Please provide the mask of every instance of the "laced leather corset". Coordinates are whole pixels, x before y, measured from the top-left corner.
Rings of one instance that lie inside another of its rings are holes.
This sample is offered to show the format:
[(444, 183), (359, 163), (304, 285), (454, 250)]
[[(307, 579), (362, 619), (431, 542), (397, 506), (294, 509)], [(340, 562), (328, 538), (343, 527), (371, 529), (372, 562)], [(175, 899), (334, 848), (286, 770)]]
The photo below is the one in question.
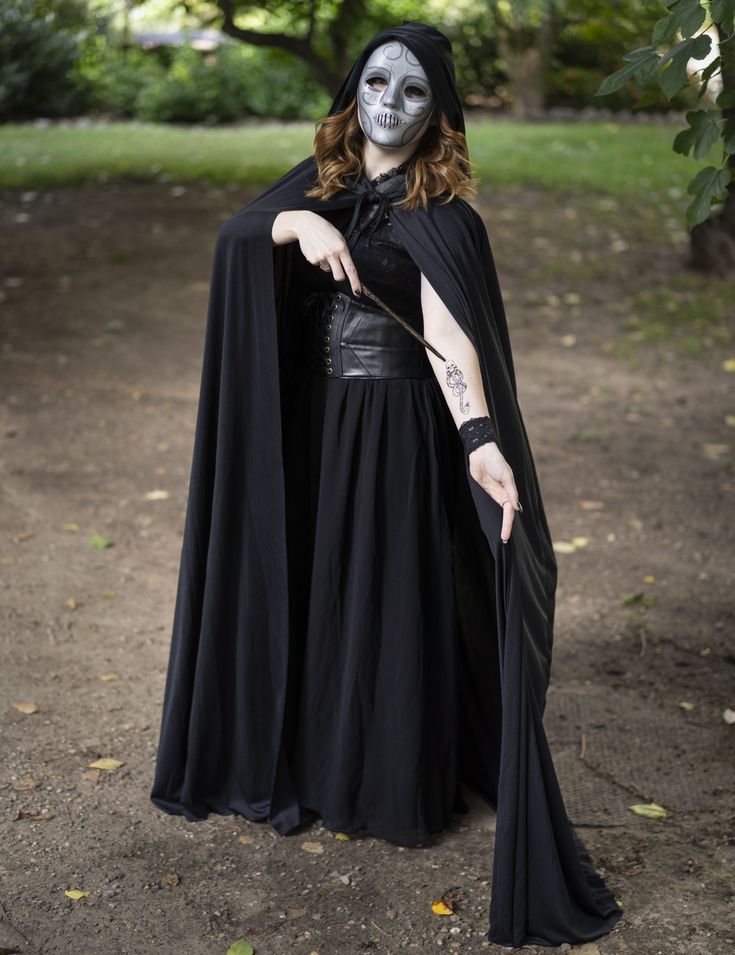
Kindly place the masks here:
[[(347, 279), (337, 283), (331, 273), (310, 264), (301, 255), (304, 285), (309, 290), (304, 301), (305, 319), (309, 324), (308, 368), (313, 373), (338, 377), (430, 377), (433, 373), (425, 349), (402, 325), (364, 296), (356, 298)], [(362, 193), (354, 209), (334, 210), (329, 219), (345, 236), (360, 279), (403, 318), (422, 334), (423, 328), (420, 295), (420, 271), (403, 247), (391, 220), (390, 201), (405, 188), (404, 163), (370, 180), (372, 188)]]

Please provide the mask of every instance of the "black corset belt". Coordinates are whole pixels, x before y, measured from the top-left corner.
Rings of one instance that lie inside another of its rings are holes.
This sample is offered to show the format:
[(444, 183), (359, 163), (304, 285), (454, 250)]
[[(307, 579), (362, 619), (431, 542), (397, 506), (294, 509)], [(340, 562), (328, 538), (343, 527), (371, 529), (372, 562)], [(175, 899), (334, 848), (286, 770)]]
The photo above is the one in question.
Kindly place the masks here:
[(305, 320), (308, 324), (307, 366), (310, 372), (332, 377), (391, 378), (427, 378), (434, 374), (424, 346), (395, 319), (381, 309), (367, 303), (360, 303), (341, 291), (327, 292), (320, 291), (308, 295), (305, 305)]

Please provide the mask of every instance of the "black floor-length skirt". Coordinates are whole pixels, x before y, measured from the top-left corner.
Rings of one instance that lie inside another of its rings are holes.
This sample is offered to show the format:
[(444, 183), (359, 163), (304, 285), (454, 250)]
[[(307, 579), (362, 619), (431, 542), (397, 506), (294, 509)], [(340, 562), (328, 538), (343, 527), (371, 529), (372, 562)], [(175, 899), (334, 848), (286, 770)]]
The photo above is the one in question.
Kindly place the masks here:
[(284, 464), (286, 476), (291, 634), (289, 679), (284, 736), (291, 775), (300, 807), (320, 815), (327, 829), (351, 833), (361, 830), (402, 845), (420, 845), (451, 824), (453, 812), (465, 812), (459, 779), (458, 726), (458, 617), (454, 585), (451, 535), (457, 480), (465, 479), (455, 426), (435, 378), (333, 378), (298, 369), (284, 419)]

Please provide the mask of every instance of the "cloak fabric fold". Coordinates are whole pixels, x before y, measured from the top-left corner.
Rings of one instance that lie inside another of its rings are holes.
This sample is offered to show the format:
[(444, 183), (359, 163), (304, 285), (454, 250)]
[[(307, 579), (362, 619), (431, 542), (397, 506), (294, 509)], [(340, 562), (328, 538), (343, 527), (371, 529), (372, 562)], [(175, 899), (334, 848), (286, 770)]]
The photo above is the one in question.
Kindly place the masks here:
[[(215, 248), (191, 474), (157, 763), (151, 798), (160, 809), (198, 821), (212, 812), (269, 821), (281, 835), (314, 818), (299, 808), (284, 747), (286, 700), (295, 680), (290, 661), (288, 546), (282, 435), (287, 418), (288, 375), (298, 357), (303, 294), (291, 277), (298, 242), (274, 247), (270, 233), (276, 215), (287, 209), (309, 209), (329, 218), (330, 210), (352, 206), (359, 200), (360, 184), (323, 201), (303, 194), (316, 182), (316, 161), (310, 155), (221, 226)], [(476, 347), (488, 408), (497, 428), (499, 446), (511, 466), (524, 510), (516, 516), (508, 544), (500, 542), (502, 510), (471, 476), (465, 456), (466, 492), (455, 547), (465, 678), (462, 685), (464, 776), (497, 811), (488, 938), (502, 945), (579, 943), (611, 931), (622, 912), (596, 872), (566, 814), (542, 722), (550, 672), (557, 567), (531, 452), (517, 399), (510, 340), (495, 266), (483, 220), (465, 200), (456, 198), (445, 204), (433, 199), (426, 210), (391, 212), (406, 249)]]

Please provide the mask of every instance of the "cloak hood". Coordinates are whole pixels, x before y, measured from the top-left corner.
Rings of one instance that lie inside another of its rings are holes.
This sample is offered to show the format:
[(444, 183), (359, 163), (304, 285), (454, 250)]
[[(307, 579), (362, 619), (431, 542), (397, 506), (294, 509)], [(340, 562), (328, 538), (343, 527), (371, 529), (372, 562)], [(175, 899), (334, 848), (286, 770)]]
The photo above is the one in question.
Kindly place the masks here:
[[(371, 184), (364, 176), (326, 201), (305, 196), (318, 174), (310, 155), (220, 226), (214, 253), (190, 481), (152, 801), (161, 809), (195, 821), (213, 812), (269, 821), (281, 835), (304, 823), (289, 770), (286, 748), (293, 622), (289, 615), (288, 522), (285, 507), (283, 436), (289, 413), (288, 384), (302, 345), (304, 291), (293, 278), (293, 257), (301, 254), (298, 242), (273, 246), (272, 223), (283, 210), (306, 209), (328, 217), (332, 209), (354, 208)], [(542, 721), (550, 672), (557, 568), (534, 462), (517, 398), (510, 337), (497, 274), (484, 221), (469, 203), (457, 197), (408, 212), (395, 206), (391, 215), (400, 240), (476, 348), (488, 408), (498, 430), (498, 444), (513, 470), (524, 512), (515, 516), (510, 542), (501, 544), (502, 509), (471, 476), (466, 458), (461, 530), (453, 545), (456, 556), (461, 655), (467, 664), (462, 703), (466, 721), (466, 778), (497, 811), (488, 940), (504, 945), (580, 943), (609, 932), (622, 913), (594, 867), (566, 814)], [(353, 66), (329, 112), (348, 105), (367, 55), (385, 38), (398, 37), (418, 56), (453, 127), (464, 130), (448, 39), (432, 26), (409, 22), (374, 36)]]

